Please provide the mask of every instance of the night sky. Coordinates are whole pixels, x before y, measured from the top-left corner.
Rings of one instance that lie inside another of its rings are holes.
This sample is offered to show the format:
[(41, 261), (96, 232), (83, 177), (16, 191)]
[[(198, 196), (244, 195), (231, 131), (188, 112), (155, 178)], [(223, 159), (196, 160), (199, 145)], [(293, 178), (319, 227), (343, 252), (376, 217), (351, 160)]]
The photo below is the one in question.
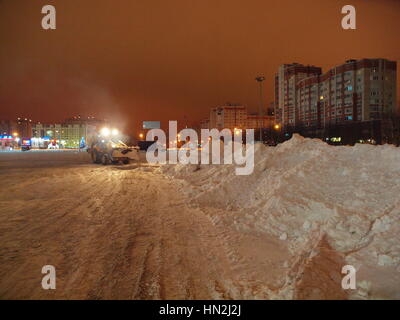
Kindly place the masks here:
[[(229, 101), (246, 105), (252, 111), (257, 111), (258, 91), (254, 77), (260, 73), (267, 77), (265, 84), (265, 103), (273, 101), (273, 76), (280, 64), (296, 62), (321, 66), (324, 71), (351, 58), (385, 58), (400, 61), (400, 0), (155, 0), (0, 0), (0, 118), (29, 117), (36, 121), (53, 122), (78, 114), (102, 117), (118, 121), (127, 128), (129, 133), (138, 133), (141, 120), (178, 120), (182, 122), (186, 116), (189, 125), (207, 116), (210, 107)], [(357, 31), (346, 31), (341, 28), (341, 8), (348, 3), (357, 8)], [(57, 30), (47, 31), (41, 28), (41, 7), (47, 4), (53, 4), (57, 10)]]

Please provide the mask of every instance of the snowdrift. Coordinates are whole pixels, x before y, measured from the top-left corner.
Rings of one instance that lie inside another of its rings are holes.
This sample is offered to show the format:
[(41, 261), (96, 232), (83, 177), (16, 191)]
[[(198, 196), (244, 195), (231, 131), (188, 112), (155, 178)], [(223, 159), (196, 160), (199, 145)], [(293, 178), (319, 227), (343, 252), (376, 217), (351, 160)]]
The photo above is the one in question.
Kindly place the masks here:
[(350, 298), (400, 298), (400, 149), (390, 145), (378, 146), (366, 145), (344, 146), (331, 146), (319, 140), (304, 138), (295, 134), (292, 139), (276, 147), (269, 147), (259, 144), (255, 146), (255, 172), (249, 176), (237, 176), (233, 165), (204, 165), (198, 166), (188, 165), (164, 166), (160, 169), (166, 174), (185, 181), (183, 191), (189, 194), (197, 202), (207, 206), (216, 206), (227, 209), (231, 214), (237, 228), (244, 230), (266, 232), (286, 242), (293, 257), (289, 264), (288, 282), (283, 291), (292, 293), (294, 298), (300, 294), (296, 288), (304, 277), (304, 270), (313, 265), (318, 269), (318, 260), (323, 251), (328, 255), (339, 255), (343, 261), (337, 264), (338, 269), (342, 263), (353, 265), (357, 271), (357, 290), (350, 290)]

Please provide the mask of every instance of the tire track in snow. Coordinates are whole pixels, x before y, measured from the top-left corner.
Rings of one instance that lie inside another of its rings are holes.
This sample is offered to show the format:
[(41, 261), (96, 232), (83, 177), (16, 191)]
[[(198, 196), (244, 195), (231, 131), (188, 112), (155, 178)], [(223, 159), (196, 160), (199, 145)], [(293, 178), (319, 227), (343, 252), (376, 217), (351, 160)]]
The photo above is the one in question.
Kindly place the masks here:
[[(223, 210), (193, 207), (191, 199), (182, 193), (179, 182), (169, 179), (149, 168), (128, 170), (121, 170), (117, 167), (82, 166), (62, 170), (53, 167), (46, 172), (47, 182), (52, 185), (40, 196), (50, 199), (45, 203), (25, 201), (24, 208), (18, 206), (21, 216), (28, 219), (9, 224), (10, 229), (6, 237), (1, 234), (0, 239), (12, 241), (17, 237), (23, 239), (10, 247), (23, 251), (9, 254), (0, 267), (0, 273), (6, 281), (2, 285), (1, 297), (15, 298), (122, 299), (201, 299), (220, 298), (227, 299), (248, 297), (254, 286), (245, 274), (248, 263), (235, 247), (242, 239), (233, 228), (222, 220), (218, 222), (210, 217), (226, 214)], [(45, 264), (54, 264), (57, 269), (57, 291), (45, 292), (37, 285), (41, 280), (40, 268)], [(32, 238), (39, 242), (39, 247), (32, 249)], [(57, 197), (51, 197), (50, 189), (57, 192)], [(13, 263), (12, 254), (17, 258)], [(29, 236), (34, 231), (35, 237)]]

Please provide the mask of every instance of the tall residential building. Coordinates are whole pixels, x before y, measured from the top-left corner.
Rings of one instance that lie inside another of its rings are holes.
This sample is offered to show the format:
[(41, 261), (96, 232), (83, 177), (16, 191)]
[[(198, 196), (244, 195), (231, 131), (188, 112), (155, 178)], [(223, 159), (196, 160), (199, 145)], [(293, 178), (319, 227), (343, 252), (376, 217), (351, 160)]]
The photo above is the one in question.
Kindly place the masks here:
[[(383, 59), (363, 59), (361, 60), (349, 60), (344, 64), (336, 67), (323, 74), (316, 74), (299, 79), (296, 83), (295, 88), (294, 105), (281, 99), (277, 95), (277, 100), (283, 103), (283, 107), (278, 106), (275, 112), (280, 112), (282, 108), (290, 110), (294, 108), (294, 117), (290, 118), (281, 117), (278, 122), (285, 126), (312, 126), (323, 127), (330, 124), (345, 123), (351, 121), (365, 121), (377, 119), (381, 119), (383, 114), (389, 114), (396, 111), (396, 62)], [(282, 90), (280, 83), (276, 83), (275, 91), (278, 92)]]
[(275, 115), (277, 123), (279, 123), (285, 126), (294, 125), (296, 121), (296, 104), (297, 106), (296, 86), (299, 81), (305, 78), (312, 76), (320, 75), (322, 71), (321, 68), (313, 66), (307, 66), (296, 63), (286, 64), (279, 67), (278, 74), (275, 75)]

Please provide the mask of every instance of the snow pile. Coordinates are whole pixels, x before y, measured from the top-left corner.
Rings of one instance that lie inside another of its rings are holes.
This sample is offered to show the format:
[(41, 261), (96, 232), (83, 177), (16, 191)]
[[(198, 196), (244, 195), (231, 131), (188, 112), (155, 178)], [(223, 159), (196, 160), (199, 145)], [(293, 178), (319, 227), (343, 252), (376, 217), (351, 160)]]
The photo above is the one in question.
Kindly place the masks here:
[[(367, 145), (343, 146), (330, 146), (317, 139), (307, 139), (295, 134), (292, 139), (276, 147), (268, 147), (258, 144), (255, 148), (255, 172), (249, 176), (236, 176), (234, 165), (212, 165), (192, 166), (186, 165), (164, 166), (160, 169), (165, 173), (185, 180), (185, 191), (201, 205), (218, 206), (234, 213), (233, 218), (237, 228), (269, 233), (286, 242), (294, 257), (290, 264), (294, 265), (298, 257), (304, 257), (304, 263), (318, 255), (318, 245), (326, 240), (329, 247), (336, 253), (340, 254), (347, 263), (354, 265), (361, 275), (357, 280), (359, 284), (359, 290), (353, 292), (353, 297), (371, 298), (390, 297), (400, 298), (400, 290), (391, 291), (389, 287), (400, 288), (400, 149), (390, 145), (378, 146)], [(383, 272), (387, 276), (374, 279)], [(369, 281), (358, 281), (363, 277)], [(371, 281), (376, 283), (371, 288)]]

